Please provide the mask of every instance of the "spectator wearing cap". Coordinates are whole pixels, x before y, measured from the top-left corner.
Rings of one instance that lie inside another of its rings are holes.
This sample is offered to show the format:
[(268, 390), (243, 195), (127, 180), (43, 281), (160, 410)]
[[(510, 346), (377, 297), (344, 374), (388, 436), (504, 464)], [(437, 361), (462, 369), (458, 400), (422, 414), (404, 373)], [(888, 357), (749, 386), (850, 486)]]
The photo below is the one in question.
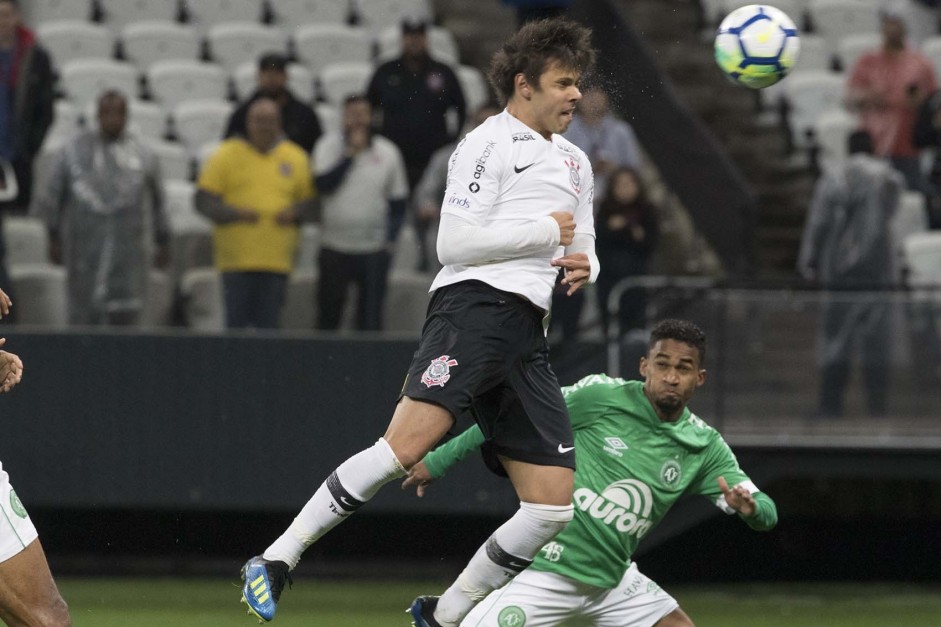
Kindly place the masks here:
[(889, 158), (895, 168), (904, 176), (908, 189), (923, 191), (925, 186), (920, 166), (919, 152), (914, 142), (914, 131), (918, 108), (927, 97), (937, 89), (936, 76), (930, 59), (909, 45), (906, 40), (907, 31), (904, 6), (900, 4), (892, 4), (881, 11), (882, 46), (862, 55), (851, 70), (847, 88), (847, 101), (850, 108), (858, 112), (861, 126), (872, 136), (875, 155)]
[[(466, 115), (465, 99), (456, 75), (449, 66), (433, 59), (428, 52), (427, 26), (424, 21), (404, 20), (402, 24), (402, 55), (381, 65), (372, 76), (367, 89), (367, 97), (379, 119), (378, 131), (397, 145), (404, 158), (409, 188), (414, 190), (435, 150), (453, 141), (464, 124)], [(424, 234), (430, 222), (423, 219), (414, 219), (420, 242), (426, 241)], [(430, 251), (423, 244), (419, 265), (420, 270), (428, 270)], [(457, 113), (452, 126), (448, 122), (449, 110)]]
[(259, 58), (256, 91), (234, 111), (229, 120), (225, 134), (226, 138), (238, 135), (244, 137), (246, 133), (246, 120), (249, 107), (260, 98), (267, 98), (275, 101), (280, 109), (283, 130), (287, 138), (304, 149), (308, 154), (312, 153), (315, 144), (322, 134), (322, 127), (314, 110), (295, 96), (288, 87), (287, 66), (288, 61), (285, 56), (277, 53), (268, 53)]

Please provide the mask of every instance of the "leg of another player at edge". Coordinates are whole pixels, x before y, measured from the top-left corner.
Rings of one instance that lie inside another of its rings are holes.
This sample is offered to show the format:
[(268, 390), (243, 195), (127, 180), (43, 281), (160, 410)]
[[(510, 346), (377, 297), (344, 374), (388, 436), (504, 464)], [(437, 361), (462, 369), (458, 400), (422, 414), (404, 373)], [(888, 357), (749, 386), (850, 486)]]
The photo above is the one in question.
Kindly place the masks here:
[(575, 471), (567, 467), (535, 465), (501, 457), (501, 461), (511, 480), (521, 501), (520, 510), (490, 536), (483, 546), (478, 550), (459, 577), (439, 599), (434, 617), (444, 627), (456, 627), (471, 610), (490, 592), (501, 587), (527, 567), (542, 547), (560, 532), (573, 517), (572, 495)]
[(686, 615), (682, 609), (678, 608), (657, 622), (653, 627), (695, 627), (694, 624), (688, 615)]
[(374, 496), (383, 485), (405, 475), (408, 469), (419, 461), (446, 433), (453, 423), (453, 418), (447, 410), (434, 404), (403, 397), (397, 405), (393, 417), (383, 438), (370, 447), (349, 458), (336, 469), (318, 489), (285, 532), (263, 554), (264, 559), (284, 561), (293, 570), (299, 561), (303, 551)]
[(71, 622), (67, 605), (61, 596), (53, 579), (40, 543), (38, 539), (28, 545), (23, 551), (0, 563), (0, 620), (10, 627), (71, 627)]

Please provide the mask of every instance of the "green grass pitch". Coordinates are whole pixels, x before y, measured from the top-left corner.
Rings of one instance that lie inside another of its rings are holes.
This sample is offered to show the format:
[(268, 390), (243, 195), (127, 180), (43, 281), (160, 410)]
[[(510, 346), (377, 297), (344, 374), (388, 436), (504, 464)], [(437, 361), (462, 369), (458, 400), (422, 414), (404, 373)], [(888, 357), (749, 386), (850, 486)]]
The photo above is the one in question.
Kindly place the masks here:
[[(668, 591), (676, 597), (698, 627), (881, 627), (893, 625), (935, 627), (941, 623), (941, 586), (822, 584), (792, 584), (667, 586)], [(75, 627), (226, 627), (258, 624), (242, 608), (237, 580), (193, 579), (62, 579), (57, 583), (70, 606)], [(324, 581), (305, 579), (286, 591), (274, 625), (281, 627), (407, 627), (410, 623), (404, 609), (417, 594), (441, 592), (443, 583), (401, 581), (395, 578), (385, 582)]]

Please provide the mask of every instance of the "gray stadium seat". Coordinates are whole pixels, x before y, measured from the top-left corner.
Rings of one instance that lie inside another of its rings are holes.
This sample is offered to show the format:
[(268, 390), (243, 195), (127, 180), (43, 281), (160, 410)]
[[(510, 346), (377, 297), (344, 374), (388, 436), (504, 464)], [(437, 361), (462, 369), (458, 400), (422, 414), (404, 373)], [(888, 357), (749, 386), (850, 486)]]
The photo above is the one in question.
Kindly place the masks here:
[(178, 139), (187, 149), (192, 156), (196, 156), (200, 147), (206, 143), (217, 141), (223, 137), (228, 120), (234, 107), (232, 103), (222, 100), (194, 100), (181, 103), (173, 108), (172, 115), (173, 125)]
[(53, 123), (46, 135), (44, 142), (55, 142), (69, 137), (80, 129), (81, 121), (78, 109), (72, 103), (65, 99), (57, 99), (54, 104), (54, 112)]
[[(161, 106), (149, 101), (130, 99), (128, 103), (128, 130), (141, 138), (161, 140), (165, 138), (167, 130), (167, 114)], [(86, 128), (97, 129), (97, 103), (87, 103), (85, 112)]]
[(319, 76), (320, 96), (328, 103), (340, 107), (348, 95), (365, 94), (369, 81), (374, 71), (372, 64), (367, 62), (339, 62), (325, 66), (321, 71)]
[(808, 12), (816, 33), (824, 38), (831, 53), (836, 53), (839, 42), (845, 36), (860, 33), (880, 32), (877, 4), (858, 0), (812, 0), (808, 7)]
[(60, 73), (60, 82), (69, 100), (81, 110), (90, 102), (94, 102), (102, 92), (111, 89), (118, 90), (129, 98), (136, 98), (139, 90), (139, 82), (136, 68), (130, 64), (107, 59), (79, 59), (66, 62), (62, 67)]
[(286, 55), (288, 49), (287, 38), (281, 30), (255, 22), (227, 22), (214, 25), (209, 29), (207, 37), (212, 59), (229, 72), (233, 71), (245, 62), (257, 60), (261, 55), (270, 52), (279, 52)]
[[(460, 56), (458, 45), (451, 31), (446, 28), (434, 26), (429, 26), (427, 30), (428, 47), (430, 55), (437, 60), (452, 65), (458, 65)], [(378, 61), (382, 62), (401, 56), (401, 26), (396, 23), (382, 29), (377, 37), (378, 47)]]
[(165, 180), (187, 180), (191, 179), (192, 160), (184, 146), (177, 142), (172, 142), (155, 139), (147, 141), (148, 146), (155, 154), (160, 163), (161, 172)]
[(151, 22), (156, 21), (175, 22), (179, 13), (179, 7), (176, 0), (97, 0), (102, 10), (105, 25), (115, 32), (120, 32), (127, 26), (136, 22)]
[(935, 231), (910, 234), (904, 241), (903, 246), (906, 265), (909, 271), (909, 284), (913, 287), (936, 287), (941, 286), (941, 232)]
[(155, 62), (146, 74), (151, 96), (166, 108), (171, 109), (180, 103), (192, 100), (225, 100), (228, 95), (228, 76), (219, 65), (197, 61), (172, 60)]
[(865, 53), (881, 48), (882, 38), (880, 33), (874, 32), (872, 33), (856, 33), (842, 37), (837, 45), (837, 57), (840, 62), (840, 66), (849, 77), (849, 75), (859, 58)]
[(317, 291), (318, 273), (316, 268), (297, 268), (289, 276), (281, 319), (282, 328), (290, 330), (312, 330), (315, 324), (316, 298)]
[(341, 113), (338, 107), (327, 103), (318, 103), (315, 107), (315, 111), (317, 115), (324, 133), (331, 132), (340, 132), (341, 128)]
[[(909, 237), (915, 234), (928, 232), (928, 224), (926, 204), (924, 195), (919, 192), (906, 191), (902, 193), (898, 207), (890, 222), (891, 237), (898, 262), (899, 277), (900, 279), (903, 268), (907, 267), (905, 244)], [(941, 265), (937, 270), (941, 273)]]
[(196, 60), (200, 57), (201, 47), (198, 32), (193, 28), (183, 24), (165, 21), (142, 21), (129, 24), (123, 29), (121, 36), (124, 56), (138, 67), (141, 72), (146, 72), (155, 62), (173, 60)]
[(357, 0), (356, 11), (362, 23), (374, 30), (384, 27), (390, 24), (399, 24), (404, 18), (423, 19), (430, 22), (434, 16), (432, 6), (429, 0)]
[(275, 0), (271, 4), (276, 22), (284, 29), (307, 23), (325, 23), (346, 24), (350, 15), (350, 6), (346, 0)]
[(473, 66), (460, 65), (454, 70), (460, 83), (468, 111), (472, 112), (481, 106), (492, 100), (490, 88), (486, 78), (482, 72)]
[(207, 332), (222, 332), (225, 328), (225, 319), (221, 277), (215, 268), (206, 267), (191, 269), (185, 272), (180, 283), (180, 289), (184, 305), (184, 309), (187, 325), (190, 329)]
[(317, 268), (320, 243), (320, 229), (317, 224), (305, 223), (300, 230), (299, 243), (295, 263), (295, 270), (309, 270)]
[(186, 0), (185, 5), (190, 22), (201, 32), (206, 33), (213, 25), (228, 22), (261, 22), (263, 14), (263, 0)]
[(63, 63), (70, 60), (91, 58), (108, 59), (114, 57), (115, 39), (112, 33), (105, 27), (85, 21), (69, 20), (69, 21), (44, 22), (37, 27), (37, 34), (43, 45), (50, 54), (55, 67), (61, 67)]
[(49, 263), (47, 230), (43, 221), (39, 218), (24, 216), (9, 216), (4, 219), (3, 227), (6, 246), (6, 262), (9, 267), (20, 265), (39, 264)]
[(844, 108), (845, 80), (841, 74), (826, 72), (816, 72), (808, 71), (795, 74), (786, 78), (785, 97), (790, 105), (789, 122), (791, 127), (792, 137), (795, 146), (803, 147), (808, 145), (806, 131), (813, 128), (818, 117), (827, 110)]
[(194, 204), (195, 185), (186, 181), (171, 181), (165, 181), (164, 188), (166, 196), (168, 218), (170, 230), (170, 246), (171, 262), (169, 272), (175, 284), (189, 269), (212, 266), (212, 226), (209, 220), (196, 211)]
[(932, 62), (936, 74), (941, 75), (941, 35), (937, 35), (925, 39), (922, 43), (920, 48), (922, 53)]
[(333, 63), (346, 62), (370, 62), (372, 55), (372, 43), (365, 29), (335, 24), (311, 24), (298, 27), (293, 38), (295, 51), (300, 61), (316, 74), (324, 67)]
[(427, 307), (430, 297), (428, 292), (434, 276), (427, 274), (420, 274), (413, 271), (397, 272), (393, 271), (390, 275), (384, 306), (384, 331), (412, 333), (418, 338), (425, 319)]
[(46, 22), (65, 20), (90, 20), (92, 16), (92, 0), (30, 0), (26, 2), (20, 2), (27, 24), (39, 24)]
[(829, 109), (818, 116), (814, 124), (816, 142), (820, 149), (820, 157), (823, 162), (830, 162), (845, 159), (848, 153), (847, 141), (849, 136), (858, 126), (858, 121), (856, 117), (844, 109)]
[(19, 324), (49, 327), (62, 329), (67, 326), (66, 271), (63, 267), (45, 263), (22, 264), (9, 267), (9, 274), (16, 296), (16, 305)]

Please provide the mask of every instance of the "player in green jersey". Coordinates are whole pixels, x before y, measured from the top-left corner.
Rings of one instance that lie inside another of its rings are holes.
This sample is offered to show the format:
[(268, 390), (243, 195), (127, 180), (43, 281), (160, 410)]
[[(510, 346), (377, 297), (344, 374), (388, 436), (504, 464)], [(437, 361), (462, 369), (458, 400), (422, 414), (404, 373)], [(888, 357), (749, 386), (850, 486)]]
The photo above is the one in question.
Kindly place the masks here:
[[(735, 513), (753, 530), (768, 531), (778, 522), (775, 503), (752, 483), (719, 433), (686, 408), (693, 392), (705, 382), (705, 335), (694, 323), (666, 319), (653, 328), (646, 356), (639, 361), (643, 381), (627, 381), (602, 375), (589, 375), (563, 391), (575, 435), (576, 463), (573, 522), (540, 551), (532, 565), (508, 585), (490, 594), (463, 622), (463, 626), (538, 627), (556, 625), (573, 618), (585, 619), (596, 626), (689, 627), (693, 624), (674, 599), (636, 569), (631, 557), (641, 538), (663, 519), (669, 509), (685, 493), (701, 494), (729, 515)], [(410, 473), (402, 487), (416, 487), (419, 495), (451, 465), (486, 443), (476, 425), (427, 455)]]

